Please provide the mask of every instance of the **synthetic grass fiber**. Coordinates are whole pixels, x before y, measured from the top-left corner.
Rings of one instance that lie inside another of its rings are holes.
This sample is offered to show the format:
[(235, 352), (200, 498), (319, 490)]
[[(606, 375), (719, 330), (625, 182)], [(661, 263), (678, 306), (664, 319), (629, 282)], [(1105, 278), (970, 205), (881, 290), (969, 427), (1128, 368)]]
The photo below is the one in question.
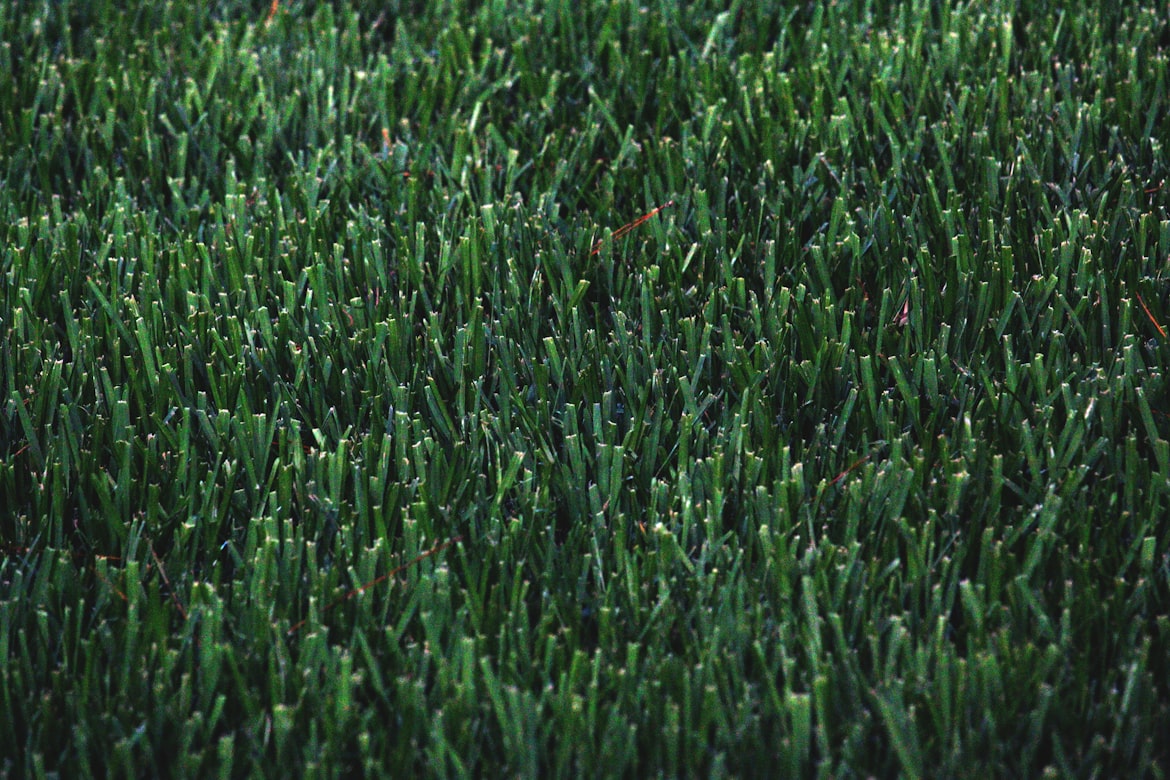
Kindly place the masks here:
[(1169, 17), (1150, 2), (1060, 4), (1043, 0), (756, 2), (217, 2), (43, 0), (0, 5), (0, 775), (24, 776), (869, 776), (1165, 776), (1170, 758), (1170, 352)]

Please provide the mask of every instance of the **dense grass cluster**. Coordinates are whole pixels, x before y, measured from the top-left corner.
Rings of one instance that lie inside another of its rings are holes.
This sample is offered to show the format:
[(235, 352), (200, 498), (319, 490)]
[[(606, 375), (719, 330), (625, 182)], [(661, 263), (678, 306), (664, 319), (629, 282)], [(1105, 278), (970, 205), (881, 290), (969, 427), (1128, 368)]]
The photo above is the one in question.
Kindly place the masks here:
[[(1164, 775), (1170, 760), (1170, 479), (1170, 212), (1170, 21), (1151, 4), (1114, 1), (1072, 11), (1045, 0), (750, 2), (283, 2), (269, 23), (266, 2), (64, 1), (0, 4), (0, 774), (289, 774), (686, 775)], [(671, 198), (677, 203), (624, 236), (613, 231)]]

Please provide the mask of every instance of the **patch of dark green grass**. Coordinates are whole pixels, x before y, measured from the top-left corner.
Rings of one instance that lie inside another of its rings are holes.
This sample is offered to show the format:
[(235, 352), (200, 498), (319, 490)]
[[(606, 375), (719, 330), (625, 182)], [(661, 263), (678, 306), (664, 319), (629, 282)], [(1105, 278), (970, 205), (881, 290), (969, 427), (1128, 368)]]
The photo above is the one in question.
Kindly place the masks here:
[[(0, 10), (0, 720), (0, 771), (16, 775), (297, 774), (722, 775), (1163, 776), (1170, 719), (1170, 443), (1167, 140), (1167, 20), (1138, 3), (1065, 11), (1041, 2), (961, 3), (280, 3), (275, 17), (242, 3), (57, 3)], [(635, 231), (621, 227), (673, 199)]]

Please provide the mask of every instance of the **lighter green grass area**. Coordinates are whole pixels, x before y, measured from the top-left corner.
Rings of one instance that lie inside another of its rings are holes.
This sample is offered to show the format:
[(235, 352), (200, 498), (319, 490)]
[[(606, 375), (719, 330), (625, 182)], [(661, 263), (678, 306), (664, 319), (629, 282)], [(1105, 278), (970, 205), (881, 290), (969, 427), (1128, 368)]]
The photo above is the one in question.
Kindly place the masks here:
[[(285, 2), (267, 25), (267, 2), (63, 1), (0, 4), (0, 776), (9, 776), (883, 776), (1164, 776), (1170, 763), (1170, 412), (1169, 20), (1150, 3), (1056, 4), (1035, 0), (801, 2)], [(620, 226), (673, 198), (676, 204), (615, 239)]]

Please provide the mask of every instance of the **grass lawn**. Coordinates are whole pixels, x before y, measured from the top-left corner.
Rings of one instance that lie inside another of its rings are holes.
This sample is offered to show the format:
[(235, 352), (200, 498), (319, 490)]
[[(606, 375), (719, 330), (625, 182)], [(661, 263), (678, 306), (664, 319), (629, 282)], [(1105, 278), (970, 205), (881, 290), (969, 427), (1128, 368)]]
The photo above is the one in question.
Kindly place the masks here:
[(1170, 17), (1148, 2), (1065, 5), (1041, 0), (758, 2), (281, 1), (48, 0), (0, 7), (0, 776), (650, 776), (1165, 777), (1170, 767)]

